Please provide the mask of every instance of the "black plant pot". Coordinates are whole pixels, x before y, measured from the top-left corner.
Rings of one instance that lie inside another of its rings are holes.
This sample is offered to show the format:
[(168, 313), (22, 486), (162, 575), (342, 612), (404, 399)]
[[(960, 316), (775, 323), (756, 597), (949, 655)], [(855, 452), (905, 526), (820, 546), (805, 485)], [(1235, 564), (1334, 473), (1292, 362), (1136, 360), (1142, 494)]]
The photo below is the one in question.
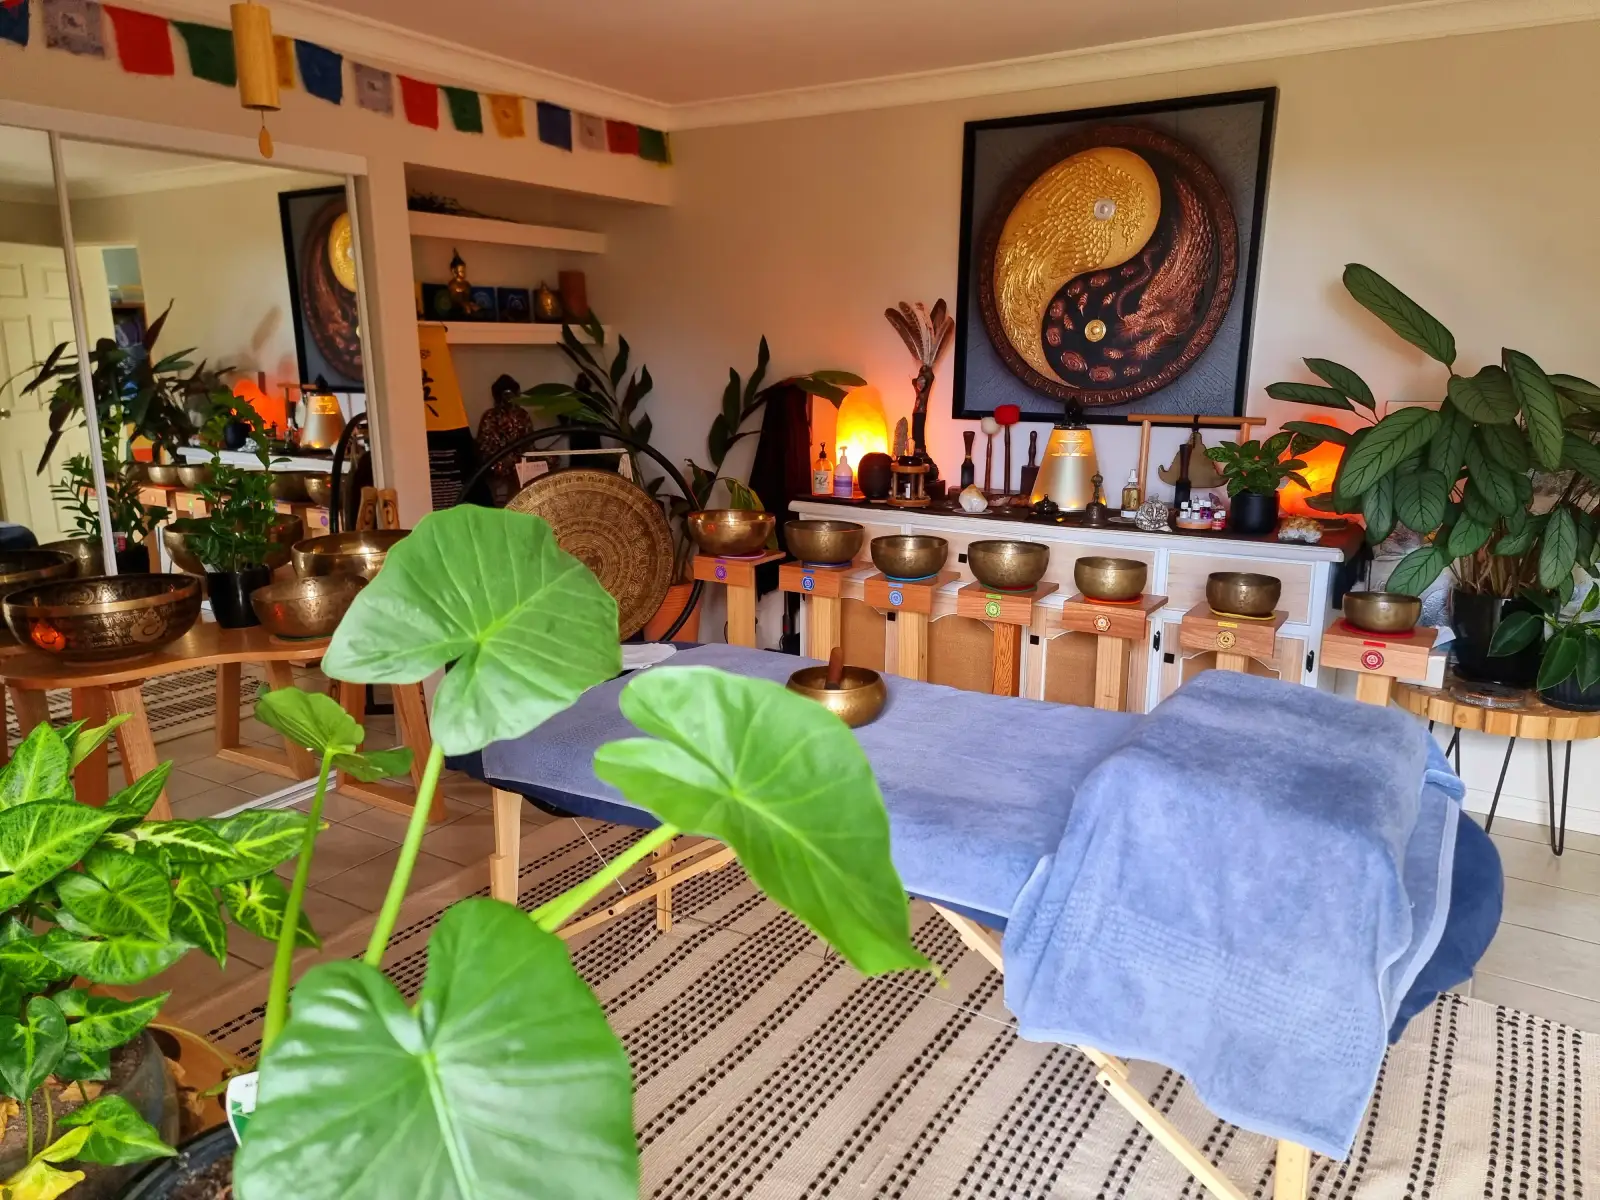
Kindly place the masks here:
[(1277, 493), (1263, 494), (1251, 492), (1242, 492), (1231, 499), (1229, 513), (1229, 526), (1232, 531), (1239, 534), (1252, 536), (1269, 534), (1275, 531), (1278, 518), (1279, 501)]
[(1454, 633), (1453, 654), (1456, 673), (1468, 681), (1526, 688), (1533, 686), (1537, 677), (1543, 646), (1538, 640), (1512, 655), (1490, 656), (1489, 649), (1496, 630), (1504, 618), (1515, 612), (1538, 612), (1534, 606), (1519, 598), (1508, 599), (1468, 592), (1452, 588), (1449, 595), (1449, 616)]
[(146, 545), (136, 543), (115, 551), (116, 566), (118, 575), (150, 573), (151, 569), (149, 549)]
[(241, 628), (258, 625), (259, 621), (250, 602), (250, 593), (271, 583), (271, 569), (263, 565), (230, 572), (206, 572), (207, 588), (213, 616), (218, 624), (226, 628)]
[(1551, 706), (1569, 711), (1582, 712), (1600, 712), (1600, 683), (1587, 689), (1582, 687), (1575, 673), (1560, 683), (1540, 691), (1541, 697)]
[(237, 1147), (231, 1128), (223, 1124), (200, 1134), (178, 1148), (178, 1156), (156, 1160), (145, 1168), (121, 1194), (121, 1200), (164, 1200), (195, 1183), (197, 1179), (216, 1176), (208, 1173), (216, 1164), (230, 1164), (215, 1168), (226, 1179), (231, 1170), (231, 1159)]

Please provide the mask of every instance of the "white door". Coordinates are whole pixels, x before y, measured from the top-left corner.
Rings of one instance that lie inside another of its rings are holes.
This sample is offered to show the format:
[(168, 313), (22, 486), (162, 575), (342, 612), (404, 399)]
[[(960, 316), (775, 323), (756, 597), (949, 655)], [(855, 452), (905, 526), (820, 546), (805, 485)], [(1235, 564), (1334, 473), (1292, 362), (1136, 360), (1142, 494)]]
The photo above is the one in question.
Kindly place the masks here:
[[(41, 543), (71, 536), (73, 532), (49, 493), (50, 484), (60, 479), (62, 465), (70, 455), (87, 452), (87, 435), (82, 428), (72, 428), (61, 441), (43, 475), (35, 472), (48, 436), (49, 385), (26, 396), (21, 395), (33, 365), (44, 361), (58, 343), (69, 343), (65, 356), (73, 356), (73, 328), (63, 250), (57, 247), (0, 243), (0, 500), (5, 520), (30, 527)], [(80, 258), (89, 269), (85, 284), (91, 336), (108, 334), (111, 322), (103, 263), (97, 250), (85, 249)]]

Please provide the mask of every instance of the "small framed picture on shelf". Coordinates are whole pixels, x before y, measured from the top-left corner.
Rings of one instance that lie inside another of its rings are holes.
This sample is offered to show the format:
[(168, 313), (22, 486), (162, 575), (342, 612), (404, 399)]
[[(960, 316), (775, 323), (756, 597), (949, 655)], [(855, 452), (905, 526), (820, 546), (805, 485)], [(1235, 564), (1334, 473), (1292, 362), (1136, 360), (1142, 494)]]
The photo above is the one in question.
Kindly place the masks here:
[(499, 321), (513, 323), (532, 323), (531, 292), (526, 288), (499, 287), (496, 291)]
[(424, 319), (434, 321), (445, 321), (456, 317), (454, 301), (446, 285), (438, 283), (423, 283), (421, 287), (422, 293), (422, 308), (421, 315)]
[(499, 320), (495, 287), (475, 286), (471, 289), (471, 299), (475, 309), (471, 316), (471, 320), (483, 322), (495, 322)]

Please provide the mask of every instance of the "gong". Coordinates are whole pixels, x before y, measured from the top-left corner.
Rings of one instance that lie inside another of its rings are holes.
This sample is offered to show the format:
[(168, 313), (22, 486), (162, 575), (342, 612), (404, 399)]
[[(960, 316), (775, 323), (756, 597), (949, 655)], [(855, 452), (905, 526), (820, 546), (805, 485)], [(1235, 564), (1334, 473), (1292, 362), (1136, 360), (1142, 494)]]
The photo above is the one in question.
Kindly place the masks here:
[(573, 468), (544, 474), (515, 495), (506, 508), (535, 515), (549, 523), (560, 547), (587, 566), (618, 604), (619, 636), (624, 640), (640, 630), (662, 605), (672, 580), (674, 553), (670, 528), (660, 505), (639, 487), (615, 473), (588, 468)]

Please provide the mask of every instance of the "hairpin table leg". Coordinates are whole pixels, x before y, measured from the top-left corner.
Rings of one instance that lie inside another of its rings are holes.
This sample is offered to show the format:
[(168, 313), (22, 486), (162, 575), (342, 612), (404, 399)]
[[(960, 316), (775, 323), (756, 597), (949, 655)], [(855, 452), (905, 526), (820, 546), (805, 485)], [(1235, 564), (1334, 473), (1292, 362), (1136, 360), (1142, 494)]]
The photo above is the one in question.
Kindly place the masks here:
[(1547, 774), (1549, 789), (1549, 832), (1550, 846), (1554, 855), (1561, 856), (1564, 852), (1572, 747), (1570, 739), (1566, 744), (1562, 784), (1559, 825), (1557, 821), (1553, 757), (1553, 741), (1547, 741)]
[(1504, 782), (1517, 738), (1513, 736), (1508, 739), (1507, 748), (1499, 774), (1490, 809), (1485, 824), (1485, 832), (1491, 830), (1497, 807), (1501, 795)]

